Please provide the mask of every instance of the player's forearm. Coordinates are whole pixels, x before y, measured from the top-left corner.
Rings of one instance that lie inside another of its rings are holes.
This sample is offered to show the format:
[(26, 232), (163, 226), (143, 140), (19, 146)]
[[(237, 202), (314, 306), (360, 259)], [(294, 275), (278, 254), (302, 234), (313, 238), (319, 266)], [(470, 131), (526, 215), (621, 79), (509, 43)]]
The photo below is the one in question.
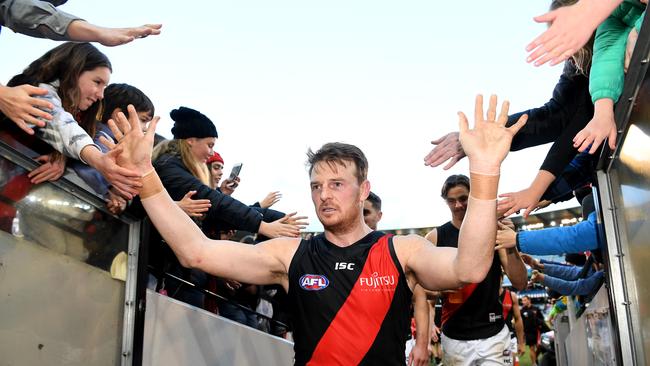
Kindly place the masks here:
[(416, 326), (416, 345), (426, 347), (430, 342), (430, 338), (431, 334), (429, 320), (430, 322), (429, 311), (429, 305), (423, 290), (421, 292), (421, 296), (416, 296), (414, 304), (414, 315)]
[(467, 209), (460, 231), (458, 249), (455, 268), (458, 279), (464, 283), (478, 283), (484, 279), (492, 263), (496, 236), (496, 198), (498, 187), (499, 175), (493, 175), (470, 173), (471, 186)]
[(498, 191), (498, 187), (500, 176), (500, 166), (497, 164), (487, 164), (471, 163), (470, 161), (470, 196), (482, 200), (496, 200)]
[(435, 321), (436, 309), (435, 304), (437, 300), (437, 298), (434, 300), (427, 300), (427, 302), (429, 310), (429, 324), (430, 334), (435, 325)]
[(151, 167), (151, 173), (146, 174), (142, 179), (143, 187), (141, 191), (141, 201), (148, 215), (158, 231), (177, 256), (182, 265), (190, 268), (199, 266), (201, 259), (201, 251), (206, 238), (196, 224), (173, 201), (165, 189), (156, 172)]
[(522, 290), (526, 288), (527, 282), (527, 270), (524, 263), (515, 247), (510, 249), (505, 249), (506, 255), (506, 264), (504, 269), (508, 277), (511, 281), (513, 285), (517, 290)]
[(521, 318), (519, 321), (515, 321), (515, 331), (517, 340), (519, 344), (524, 344), (525, 340), (524, 335), (524, 330), (523, 321)]

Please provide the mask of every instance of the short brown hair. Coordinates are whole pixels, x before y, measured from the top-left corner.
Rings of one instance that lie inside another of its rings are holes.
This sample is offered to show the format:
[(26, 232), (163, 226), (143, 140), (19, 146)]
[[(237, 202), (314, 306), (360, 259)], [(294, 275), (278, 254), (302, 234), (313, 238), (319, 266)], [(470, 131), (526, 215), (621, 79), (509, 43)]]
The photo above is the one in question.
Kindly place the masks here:
[(310, 176), (316, 163), (325, 162), (331, 166), (338, 164), (346, 166), (348, 161), (355, 164), (356, 170), (355, 174), (360, 184), (367, 179), (368, 166), (368, 162), (363, 152), (357, 147), (353, 145), (337, 142), (327, 143), (314, 153), (311, 149), (308, 150), (307, 155), (308, 159), (307, 163)]
[(449, 191), (450, 190), (455, 187), (461, 185), (465, 187), (469, 190), (470, 188), (470, 181), (468, 177), (464, 175), (460, 174), (455, 174), (457, 175), (452, 175), (448, 177), (445, 181), (441, 190), (441, 196), (446, 199)]
[(378, 211), (381, 211), (382, 202), (380, 197), (371, 191), (370, 190), (367, 200), (368, 201), (371, 203), (372, 207)]

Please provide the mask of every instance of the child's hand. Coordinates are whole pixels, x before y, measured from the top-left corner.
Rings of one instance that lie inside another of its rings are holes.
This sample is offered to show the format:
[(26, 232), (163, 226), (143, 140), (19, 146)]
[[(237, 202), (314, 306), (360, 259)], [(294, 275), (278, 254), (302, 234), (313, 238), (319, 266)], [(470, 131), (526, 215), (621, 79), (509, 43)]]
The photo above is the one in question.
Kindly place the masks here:
[(585, 151), (591, 144), (590, 154), (595, 153), (603, 141), (607, 138), (609, 142), (610, 149), (614, 150), (616, 145), (616, 137), (617, 133), (615, 119), (614, 121), (613, 102), (611, 99), (601, 99), (596, 101), (594, 116), (590, 122), (573, 138), (574, 148), (578, 148), (579, 153)]
[(507, 193), (499, 195), (500, 200), (497, 205), (497, 211), (506, 211), (503, 216), (506, 217), (517, 212), (522, 209), (525, 209), (523, 216), (527, 218), (530, 213), (537, 207), (541, 195), (538, 194), (530, 188), (528, 188), (518, 192)]

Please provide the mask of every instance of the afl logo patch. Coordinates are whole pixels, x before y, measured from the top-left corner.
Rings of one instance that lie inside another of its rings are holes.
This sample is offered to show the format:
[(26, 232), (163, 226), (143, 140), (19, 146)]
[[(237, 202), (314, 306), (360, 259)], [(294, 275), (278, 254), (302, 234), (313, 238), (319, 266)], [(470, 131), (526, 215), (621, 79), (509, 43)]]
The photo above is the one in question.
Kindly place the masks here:
[(304, 274), (299, 280), (300, 287), (308, 291), (318, 291), (326, 288), (329, 284), (329, 280), (325, 276), (321, 275), (309, 274)]

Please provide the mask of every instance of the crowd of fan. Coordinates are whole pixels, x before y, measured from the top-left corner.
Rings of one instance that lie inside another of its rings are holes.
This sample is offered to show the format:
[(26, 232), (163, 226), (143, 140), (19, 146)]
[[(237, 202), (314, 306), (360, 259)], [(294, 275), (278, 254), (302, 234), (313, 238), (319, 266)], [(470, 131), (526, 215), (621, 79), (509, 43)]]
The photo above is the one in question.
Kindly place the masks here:
[[(602, 256), (602, 241), (597, 234), (597, 219), (592, 192), (597, 151), (616, 148), (617, 131), (613, 109), (622, 92), (624, 78), (645, 11), (645, 1), (618, 1), (616, 9), (607, 9), (602, 22), (581, 48), (572, 50), (566, 55), (555, 49), (553, 39), (540, 39), (533, 47), (531, 61), (538, 63), (567, 61), (550, 100), (542, 106), (510, 115), (508, 125), (512, 125), (525, 113), (529, 123), (513, 138), (512, 151), (548, 143), (553, 143), (537, 175), (529, 187), (517, 192), (501, 194), (498, 206), (499, 225), (496, 250), (518, 253), (514, 258), (534, 269), (531, 280), (563, 296), (581, 296), (583, 303), (596, 293), (605, 280)], [(144, 130), (155, 114), (154, 103), (139, 89), (129, 84), (109, 84), (113, 67), (107, 57), (88, 41), (112, 46), (160, 33), (161, 25), (147, 25), (135, 28), (114, 29), (95, 26), (42, 1), (0, 1), (0, 24), (21, 33), (60, 40), (71, 40), (48, 51), (0, 88), (1, 139), (29, 155), (41, 165), (29, 173), (20, 190), (25, 195), (31, 186), (60, 179), (69, 167), (99, 196), (104, 199), (108, 210), (116, 216), (126, 211), (145, 217), (136, 195), (140, 176), (117, 165), (114, 147), (120, 140), (109, 128), (119, 113), (136, 110)], [(174, 124), (171, 141), (160, 137), (156, 142), (153, 159), (155, 168), (168, 193), (208, 237), (216, 239), (238, 239), (252, 245), (270, 238), (285, 236), (297, 237), (305, 224), (304, 217), (280, 212), (269, 208), (281, 198), (280, 192), (271, 192), (259, 202), (247, 206), (232, 196), (240, 182), (236, 174), (223, 179), (224, 158), (214, 150), (218, 134), (214, 123), (205, 115), (191, 108), (181, 107), (170, 112)], [(150, 269), (156, 291), (245, 324), (283, 336), (290, 321), (282, 305), (285, 294), (281, 288), (250, 285), (184, 268), (152, 229)], [(536, 209), (575, 197), (582, 204), (584, 220), (574, 226), (516, 232), (505, 218), (522, 210), (524, 218)], [(431, 142), (436, 146), (425, 158), (426, 165), (435, 167), (447, 162), (446, 170), (465, 156), (455, 131)], [(452, 226), (459, 226), (467, 204), (469, 179), (452, 175), (441, 192), (452, 213)], [(525, 289), (529, 277), (522, 279), (519, 263), (507, 262), (502, 256), (498, 272), (505, 271), (516, 289)], [(364, 211), (367, 224), (374, 229), (381, 218), (381, 200), (372, 194)], [(583, 10), (572, 0), (553, 0), (549, 18)], [(530, 255), (579, 253), (583, 259), (563, 264), (537, 260)], [(521, 352), (526, 342), (534, 355), (536, 342), (516, 333), (514, 354)], [(431, 320), (431, 330), (419, 346), (438, 339), (439, 327), (445, 332), (444, 325)], [(426, 236), (433, 244), (444, 245), (441, 226)], [(439, 297), (445, 300), (450, 294), (428, 294), (430, 309)], [(531, 306), (524, 301), (522, 312)], [(269, 317), (281, 321), (269, 323)]]

